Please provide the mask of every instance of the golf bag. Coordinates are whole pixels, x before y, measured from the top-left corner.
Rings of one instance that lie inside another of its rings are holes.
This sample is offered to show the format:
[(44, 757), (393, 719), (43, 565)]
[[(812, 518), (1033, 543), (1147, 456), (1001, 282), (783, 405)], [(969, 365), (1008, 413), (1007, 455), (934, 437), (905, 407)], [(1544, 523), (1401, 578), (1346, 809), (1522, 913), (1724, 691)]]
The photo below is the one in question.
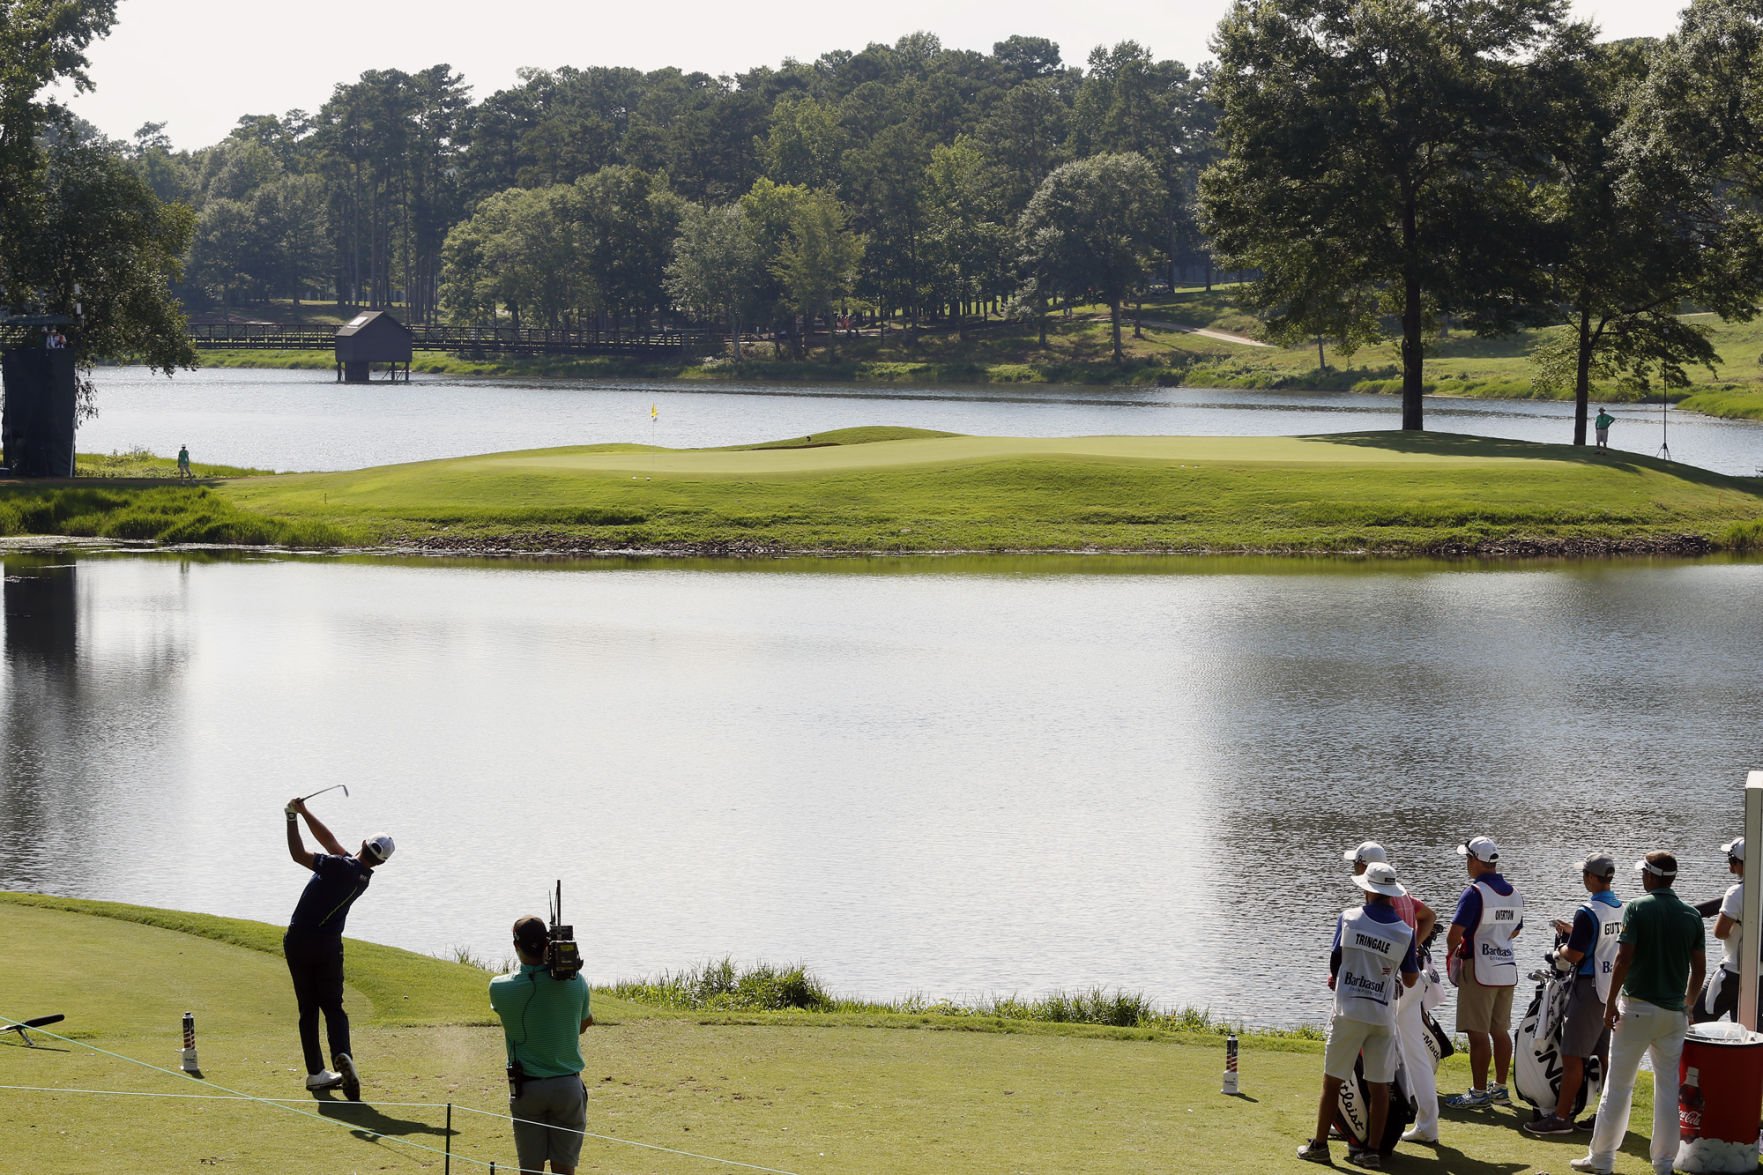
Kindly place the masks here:
[[(1336, 1126), (1351, 1148), (1363, 1149), (1374, 1145), (1367, 1141), (1370, 1133), (1370, 1084), (1364, 1079), (1363, 1057), (1356, 1059), (1353, 1076), (1342, 1084), (1337, 1105)], [(1403, 1133), (1415, 1119), (1415, 1107), (1405, 1067), (1398, 1061), (1395, 1077), (1391, 1084), (1389, 1109), (1381, 1139), (1377, 1140), (1373, 1149), (1386, 1156), (1394, 1151)]]
[[(1568, 1001), (1575, 979), (1575, 966), (1555, 963), (1556, 956), (1551, 953), (1549, 965), (1532, 972), (1530, 977), (1537, 982), (1535, 993), (1515, 1033), (1512, 1068), (1513, 1093), (1534, 1107), (1537, 1118), (1556, 1112), (1563, 1071), (1560, 1049)], [(1575, 1104), (1559, 1115), (1570, 1120), (1579, 1116), (1588, 1105), (1595, 1105), (1602, 1089), (1603, 1063), (1595, 1056), (1586, 1059), (1584, 1077)]]

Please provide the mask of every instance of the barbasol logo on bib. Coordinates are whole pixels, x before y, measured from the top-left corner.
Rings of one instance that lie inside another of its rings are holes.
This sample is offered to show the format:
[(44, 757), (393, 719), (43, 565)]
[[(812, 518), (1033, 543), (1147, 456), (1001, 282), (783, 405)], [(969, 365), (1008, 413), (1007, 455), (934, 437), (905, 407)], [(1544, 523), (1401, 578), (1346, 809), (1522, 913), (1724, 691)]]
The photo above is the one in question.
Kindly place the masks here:
[(1480, 952), (1483, 957), (1501, 960), (1508, 960), (1513, 958), (1514, 952), (1512, 948), (1493, 945), (1483, 942), (1480, 946)]

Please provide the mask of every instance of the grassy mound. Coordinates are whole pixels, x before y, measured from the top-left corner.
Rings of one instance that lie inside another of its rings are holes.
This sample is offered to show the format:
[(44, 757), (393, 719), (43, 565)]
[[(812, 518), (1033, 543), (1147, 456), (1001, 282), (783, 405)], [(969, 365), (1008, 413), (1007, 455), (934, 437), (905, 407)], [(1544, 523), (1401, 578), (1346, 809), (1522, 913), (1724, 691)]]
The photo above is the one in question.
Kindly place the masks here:
[[(514, 1166), (506, 1123), (463, 1111), (505, 1109), (501, 1031), (483, 1025), (485, 973), (463, 965), (350, 941), (348, 999), (369, 1103), (304, 1098), (287, 974), (275, 950), (278, 928), (226, 918), (0, 893), (0, 1016), (68, 1015), (39, 1049), (0, 1039), (0, 1085), (190, 1095), (214, 1090), (92, 1051), (86, 1044), (175, 1070), (182, 1011), (196, 1011), (203, 1073), (216, 1085), (262, 1097), (295, 1099), (286, 1110), (247, 1101), (156, 1100), (0, 1089), (0, 1168), (42, 1175), (83, 1175), (91, 1171), (261, 1171), (289, 1175), (440, 1168), (445, 1136), (443, 1103), (454, 1103), (454, 1170)], [(1243, 1044), (1243, 1098), (1218, 1096), (1223, 1050), (1216, 1038), (1183, 1038), (1145, 1031), (1044, 1024), (1022, 1032), (979, 1031), (986, 1022), (930, 1015), (759, 1014), (655, 1011), (596, 993), (597, 1026), (584, 1039), (591, 1131), (631, 1140), (815, 1175), (1082, 1170), (1102, 1175), (1193, 1170), (1268, 1175), (1292, 1170), (1291, 1148), (1309, 1129), (1321, 1069), (1315, 1042), (1247, 1038)], [(1406, 1148), (1392, 1169), (1482, 1175), (1563, 1168), (1584, 1140), (1531, 1140), (1517, 1131), (1518, 1111), (1495, 1110), (1447, 1120), (1441, 1149)], [(727, 1169), (696, 1159), (588, 1140), (580, 1170), (692, 1175)], [(1646, 1170), (1643, 1139), (1633, 1134), (1617, 1170), (1636, 1175)], [(1464, 1081), (1460, 1057), (1440, 1075), (1447, 1091)], [(1644, 1096), (1634, 1123), (1647, 1123)]]
[(382, 542), (448, 547), (848, 551), (1049, 550), (1194, 551), (1366, 551), (1397, 554), (1515, 550), (1704, 549), (1726, 545), (1763, 514), (1760, 484), (1633, 455), (1598, 455), (1588, 449), (1442, 434), (1367, 433), (1305, 438), (1175, 437), (1010, 438), (930, 434), (915, 430), (863, 429), (729, 449), (678, 451), (631, 445), (572, 447), (434, 461), (340, 473), (280, 476), (229, 483), (220, 491), (231, 507), (284, 524), (324, 527)]

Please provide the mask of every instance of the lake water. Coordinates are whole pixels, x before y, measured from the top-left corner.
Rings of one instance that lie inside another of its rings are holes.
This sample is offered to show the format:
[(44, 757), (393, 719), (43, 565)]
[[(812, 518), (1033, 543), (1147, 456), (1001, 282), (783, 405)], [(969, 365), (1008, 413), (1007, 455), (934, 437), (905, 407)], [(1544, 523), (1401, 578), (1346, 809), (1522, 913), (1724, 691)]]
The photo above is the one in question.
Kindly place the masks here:
[[(100, 416), (81, 427), (79, 449), (104, 453), (142, 447), (166, 456), (188, 443), (194, 459), (278, 470), (331, 470), (513, 449), (608, 442), (639, 442), (687, 448), (755, 442), (861, 425), (902, 425), (984, 435), (1293, 435), (1399, 428), (1399, 401), (1394, 397), (1355, 394), (1036, 386), (908, 389), (817, 386), (488, 380), (416, 376), (411, 384), (340, 385), (325, 371), (201, 370), (166, 379), (138, 367), (98, 370)], [(1427, 426), (1433, 430), (1562, 443), (1572, 440), (1570, 404), (1434, 398), (1427, 402)], [(1730, 474), (1752, 476), (1763, 463), (1763, 423), (1721, 420), (1672, 411), (1669, 446), (1675, 460)], [(1617, 406), (1614, 448), (1655, 456), (1662, 442), (1659, 406)]]
[(1568, 914), (1579, 886), (1570, 866), (1585, 849), (1675, 849), (1692, 899), (1725, 887), (1719, 843), (1740, 831), (1743, 774), (1763, 764), (1757, 716), (1763, 709), (1763, 564), (1639, 563), (1503, 567), (1201, 560), (904, 561), (488, 567), (418, 561), (4, 554), (4, 671), (0, 675), (0, 885), (285, 921), (304, 879), (283, 849), (282, 802), (340, 781), (352, 789), (314, 802), (346, 844), (387, 829), (400, 848), (350, 919), (351, 934), (436, 953), (458, 945), (501, 959), (511, 919), (538, 910), (558, 877), (596, 982), (720, 958), (809, 963), (834, 990), (879, 997), (1034, 993), (1100, 983), (1261, 1023), (1320, 1022), (1331, 918), (1353, 896), (1339, 853), (1366, 837), (1384, 840), (1420, 896), (1448, 909), (1462, 881), (1456, 843), (1491, 833), (1533, 906), (1525, 957), (1544, 949), (1543, 916)]

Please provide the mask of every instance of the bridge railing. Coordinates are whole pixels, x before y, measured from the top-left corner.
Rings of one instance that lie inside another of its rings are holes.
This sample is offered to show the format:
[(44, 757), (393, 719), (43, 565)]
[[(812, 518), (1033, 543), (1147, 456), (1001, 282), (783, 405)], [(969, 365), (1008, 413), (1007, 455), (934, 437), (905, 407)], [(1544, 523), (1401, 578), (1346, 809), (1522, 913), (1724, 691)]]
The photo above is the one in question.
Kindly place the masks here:
[[(558, 330), (504, 326), (436, 326), (420, 324), (410, 327), (414, 350), (506, 355), (633, 354), (679, 351), (695, 347), (716, 347), (721, 339), (715, 332), (702, 329), (662, 329), (643, 331), (585, 329)], [(191, 325), (188, 337), (198, 349), (333, 350), (336, 328), (304, 324), (222, 323)]]

